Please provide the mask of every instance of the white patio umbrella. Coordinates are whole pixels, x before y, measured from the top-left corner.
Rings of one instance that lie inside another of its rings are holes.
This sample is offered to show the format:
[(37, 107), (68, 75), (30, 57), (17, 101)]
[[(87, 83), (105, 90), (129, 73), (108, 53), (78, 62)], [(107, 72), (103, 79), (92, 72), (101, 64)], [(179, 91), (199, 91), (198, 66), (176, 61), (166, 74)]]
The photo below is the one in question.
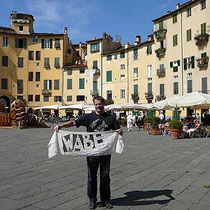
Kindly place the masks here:
[(161, 101), (154, 103), (154, 107), (160, 110), (164, 109), (177, 108), (177, 102), (180, 98), (180, 96), (174, 96), (176, 97), (171, 97)]
[(35, 108), (35, 110), (41, 109), (39, 110), (46, 109), (50, 109), (57, 110), (62, 106), (60, 105), (47, 105), (49, 106), (44, 106)]
[(179, 107), (183, 107), (183, 108), (187, 107), (198, 108), (208, 108), (209, 110), (210, 106), (210, 95), (208, 94), (206, 94), (198, 92), (192, 92), (180, 97), (179, 98), (177, 102), (177, 106)]
[(82, 110), (93, 107), (93, 105), (87, 104), (74, 104), (72, 105), (62, 106), (58, 109), (67, 109), (78, 110)]

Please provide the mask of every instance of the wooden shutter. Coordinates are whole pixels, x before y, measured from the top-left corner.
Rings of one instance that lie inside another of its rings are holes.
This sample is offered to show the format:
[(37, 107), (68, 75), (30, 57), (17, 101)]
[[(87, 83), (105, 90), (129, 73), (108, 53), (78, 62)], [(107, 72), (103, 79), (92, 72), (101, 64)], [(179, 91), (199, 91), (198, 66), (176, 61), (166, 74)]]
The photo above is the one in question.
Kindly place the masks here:
[(15, 48), (19, 48), (19, 39), (17, 38), (15, 38)]
[(23, 40), (23, 48), (27, 48), (27, 39), (25, 37)]
[(52, 50), (52, 39), (50, 39), (50, 47)]
[(41, 48), (44, 49), (45, 48), (44, 43), (44, 39), (41, 39)]
[(170, 68), (173, 68), (173, 62), (170, 62)]
[(184, 58), (184, 70), (187, 70), (187, 58)]
[(194, 68), (195, 68), (195, 57), (193, 55), (191, 58), (191, 67)]

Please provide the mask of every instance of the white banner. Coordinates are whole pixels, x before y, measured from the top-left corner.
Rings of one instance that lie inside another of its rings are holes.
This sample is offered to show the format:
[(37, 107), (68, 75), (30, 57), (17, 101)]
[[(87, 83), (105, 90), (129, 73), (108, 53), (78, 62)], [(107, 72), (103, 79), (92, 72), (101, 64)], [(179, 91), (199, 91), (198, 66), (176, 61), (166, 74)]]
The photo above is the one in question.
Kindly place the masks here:
[(60, 131), (54, 133), (49, 143), (48, 144), (48, 157), (50, 158), (56, 155), (57, 155), (59, 150), (62, 155), (93, 156), (107, 155), (112, 153), (113, 152), (122, 153), (124, 146), (123, 142), (122, 141), (122, 137), (118, 135), (117, 131), (97, 132), (72, 132), (60, 130)]

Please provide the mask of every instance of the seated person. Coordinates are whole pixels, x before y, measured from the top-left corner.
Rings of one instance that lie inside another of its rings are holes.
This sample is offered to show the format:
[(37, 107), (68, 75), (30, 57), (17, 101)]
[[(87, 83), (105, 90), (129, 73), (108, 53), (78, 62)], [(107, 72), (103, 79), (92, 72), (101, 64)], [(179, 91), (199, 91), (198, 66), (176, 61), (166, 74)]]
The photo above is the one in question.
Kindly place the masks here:
[(200, 127), (200, 123), (199, 123), (198, 119), (192, 120), (194, 119), (191, 119), (187, 126), (189, 128), (185, 131), (189, 134), (189, 137), (192, 137), (192, 133)]

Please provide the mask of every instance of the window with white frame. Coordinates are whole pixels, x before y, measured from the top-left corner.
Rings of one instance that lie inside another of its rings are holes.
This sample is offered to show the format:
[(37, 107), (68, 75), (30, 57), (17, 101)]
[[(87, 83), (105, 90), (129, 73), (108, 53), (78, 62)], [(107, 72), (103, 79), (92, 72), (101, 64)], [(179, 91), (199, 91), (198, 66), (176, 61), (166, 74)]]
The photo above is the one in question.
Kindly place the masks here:
[(148, 65), (147, 68), (147, 75), (148, 77), (152, 77), (152, 65)]
[(123, 81), (125, 80), (125, 75), (120, 75), (120, 80)]
[(107, 90), (107, 100), (112, 100), (112, 90)]
[(125, 64), (121, 64), (120, 67), (120, 69), (125, 69)]
[(44, 39), (44, 48), (50, 48), (50, 39)]
[(186, 12), (187, 16), (187, 17), (191, 16), (191, 8), (187, 8)]
[(38, 42), (38, 38), (39, 37), (36, 36), (32, 37), (32, 41), (33, 43), (37, 43)]
[(136, 78), (138, 77), (138, 68), (134, 68), (133, 73), (133, 77)]
[(201, 0), (201, 10), (205, 9), (206, 7), (206, 0)]
[(120, 92), (120, 99), (125, 99), (125, 89), (121, 89)]
[(8, 37), (3, 37), (3, 47), (8, 47)]

